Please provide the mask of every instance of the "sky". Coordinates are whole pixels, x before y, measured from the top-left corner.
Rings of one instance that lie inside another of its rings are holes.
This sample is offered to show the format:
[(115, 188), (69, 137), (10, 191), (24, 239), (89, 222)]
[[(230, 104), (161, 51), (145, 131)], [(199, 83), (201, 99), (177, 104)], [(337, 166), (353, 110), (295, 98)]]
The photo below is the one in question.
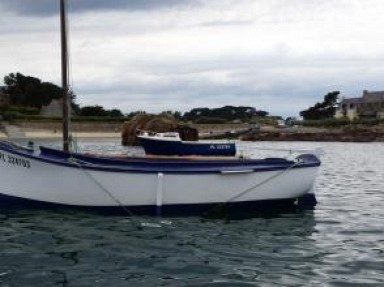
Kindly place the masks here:
[[(109, 0), (68, 0), (69, 17), (70, 83), (80, 105), (100, 105), (108, 109), (117, 108), (126, 113), (139, 110), (155, 113), (168, 110), (185, 112), (197, 107), (250, 106), (284, 117), (298, 116), (299, 112), (323, 100), (324, 95), (332, 91), (340, 91), (343, 97), (360, 97), (363, 90), (384, 90), (384, 1), (380, 0)], [(59, 0), (0, 0), (0, 77), (17, 72), (61, 85), (60, 50)]]

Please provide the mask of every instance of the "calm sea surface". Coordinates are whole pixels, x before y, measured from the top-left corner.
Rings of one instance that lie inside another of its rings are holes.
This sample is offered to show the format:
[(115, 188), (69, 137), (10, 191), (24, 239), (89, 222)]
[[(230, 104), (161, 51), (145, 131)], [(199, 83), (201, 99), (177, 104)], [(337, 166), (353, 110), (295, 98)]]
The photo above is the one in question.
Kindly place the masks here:
[[(316, 192), (319, 203), (314, 211), (295, 212), (261, 216), (240, 220), (206, 219), (198, 217), (171, 218), (136, 217), (136, 221), (145, 227), (141, 231), (136, 229), (128, 218), (121, 216), (104, 216), (67, 210), (47, 211), (30, 211), (24, 210), (0, 212), (0, 286), (174, 286), (384, 286), (384, 143), (288, 143), (262, 142), (242, 145), (248, 149), (256, 147), (291, 148), (309, 148), (322, 147), (326, 153), (322, 159), (323, 163), (316, 184)], [(113, 150), (128, 151), (116, 141), (90, 141), (79, 144), (83, 150)], [(47, 144), (57, 145), (56, 141)]]

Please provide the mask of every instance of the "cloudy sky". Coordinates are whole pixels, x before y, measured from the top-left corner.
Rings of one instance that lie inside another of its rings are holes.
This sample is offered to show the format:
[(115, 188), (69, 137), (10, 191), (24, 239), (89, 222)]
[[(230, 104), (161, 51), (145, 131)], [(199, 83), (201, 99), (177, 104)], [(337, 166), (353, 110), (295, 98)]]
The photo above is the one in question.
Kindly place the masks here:
[[(70, 50), (71, 85), (78, 96), (78, 103), (83, 106), (99, 104), (107, 108), (118, 108), (125, 112), (140, 110), (155, 112), (166, 110), (186, 111), (198, 107), (219, 107), (225, 105), (245, 105), (268, 111), (273, 115), (291, 116), (321, 100), (326, 93), (339, 89), (344, 97), (359, 97), (363, 90), (384, 90), (384, 1), (380, 0), (108, 0), (69, 0)], [(12, 72), (19, 72), (60, 84), (59, 0), (0, 0), (0, 78)]]

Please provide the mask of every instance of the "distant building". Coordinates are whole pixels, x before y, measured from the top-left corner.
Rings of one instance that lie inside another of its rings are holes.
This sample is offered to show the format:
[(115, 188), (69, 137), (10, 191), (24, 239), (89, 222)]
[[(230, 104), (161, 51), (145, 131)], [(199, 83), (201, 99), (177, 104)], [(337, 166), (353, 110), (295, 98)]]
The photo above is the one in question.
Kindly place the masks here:
[(60, 99), (53, 99), (48, 105), (44, 106), (42, 106), (40, 113), (41, 116), (54, 117), (62, 117), (62, 100)]
[(277, 126), (280, 127), (285, 127), (285, 121), (282, 119), (278, 119), (277, 121), (276, 119)]
[(362, 97), (358, 98), (348, 98), (342, 99), (337, 108), (335, 114), (335, 118), (347, 118), (351, 120), (363, 118), (377, 118), (381, 119), (384, 118), (384, 91), (374, 91), (370, 92), (364, 89)]

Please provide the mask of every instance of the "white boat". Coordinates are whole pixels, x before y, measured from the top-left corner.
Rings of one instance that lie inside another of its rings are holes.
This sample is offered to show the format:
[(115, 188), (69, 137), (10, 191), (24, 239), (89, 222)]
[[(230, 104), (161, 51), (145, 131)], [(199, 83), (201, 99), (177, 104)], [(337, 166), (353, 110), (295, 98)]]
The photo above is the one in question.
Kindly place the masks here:
[[(236, 210), (274, 205), (282, 205), (308, 204), (312, 206), (316, 204), (313, 187), (320, 161), (316, 155), (304, 153), (291, 160), (283, 158), (250, 159), (238, 158), (200, 158), (196, 159), (186, 158), (122, 158), (100, 157), (73, 153), (68, 150), (68, 117), (65, 117), (63, 125), (63, 151), (55, 150), (42, 147), (31, 149), (0, 140), (0, 204), (2, 208), (64, 206), (94, 209), (121, 209), (150, 214), (171, 213), (183, 214), (205, 212), (216, 206), (224, 204)], [(65, 66), (68, 61), (63, 57), (63, 90), (68, 91)], [(64, 116), (68, 114), (68, 107), (64, 106)], [(65, 0), (61, 0), (62, 15)], [(65, 46), (62, 55), (66, 56)], [(61, 35), (66, 35), (65, 30)]]
[(0, 202), (2, 206), (10, 206), (53, 205), (94, 208), (129, 207), (136, 211), (153, 214), (161, 212), (170, 213), (189, 211), (206, 211), (218, 204), (226, 204), (237, 207), (282, 204), (294, 204), (297, 199), (304, 198), (313, 200), (314, 196), (311, 192), (320, 162), (317, 157), (311, 154), (298, 155), (293, 161), (281, 158), (251, 159), (192, 159), (119, 158), (101, 157), (78, 154), (73, 154), (47, 148), (29, 149), (5, 142), (0, 142), (0, 172), (2, 179), (0, 190)]

